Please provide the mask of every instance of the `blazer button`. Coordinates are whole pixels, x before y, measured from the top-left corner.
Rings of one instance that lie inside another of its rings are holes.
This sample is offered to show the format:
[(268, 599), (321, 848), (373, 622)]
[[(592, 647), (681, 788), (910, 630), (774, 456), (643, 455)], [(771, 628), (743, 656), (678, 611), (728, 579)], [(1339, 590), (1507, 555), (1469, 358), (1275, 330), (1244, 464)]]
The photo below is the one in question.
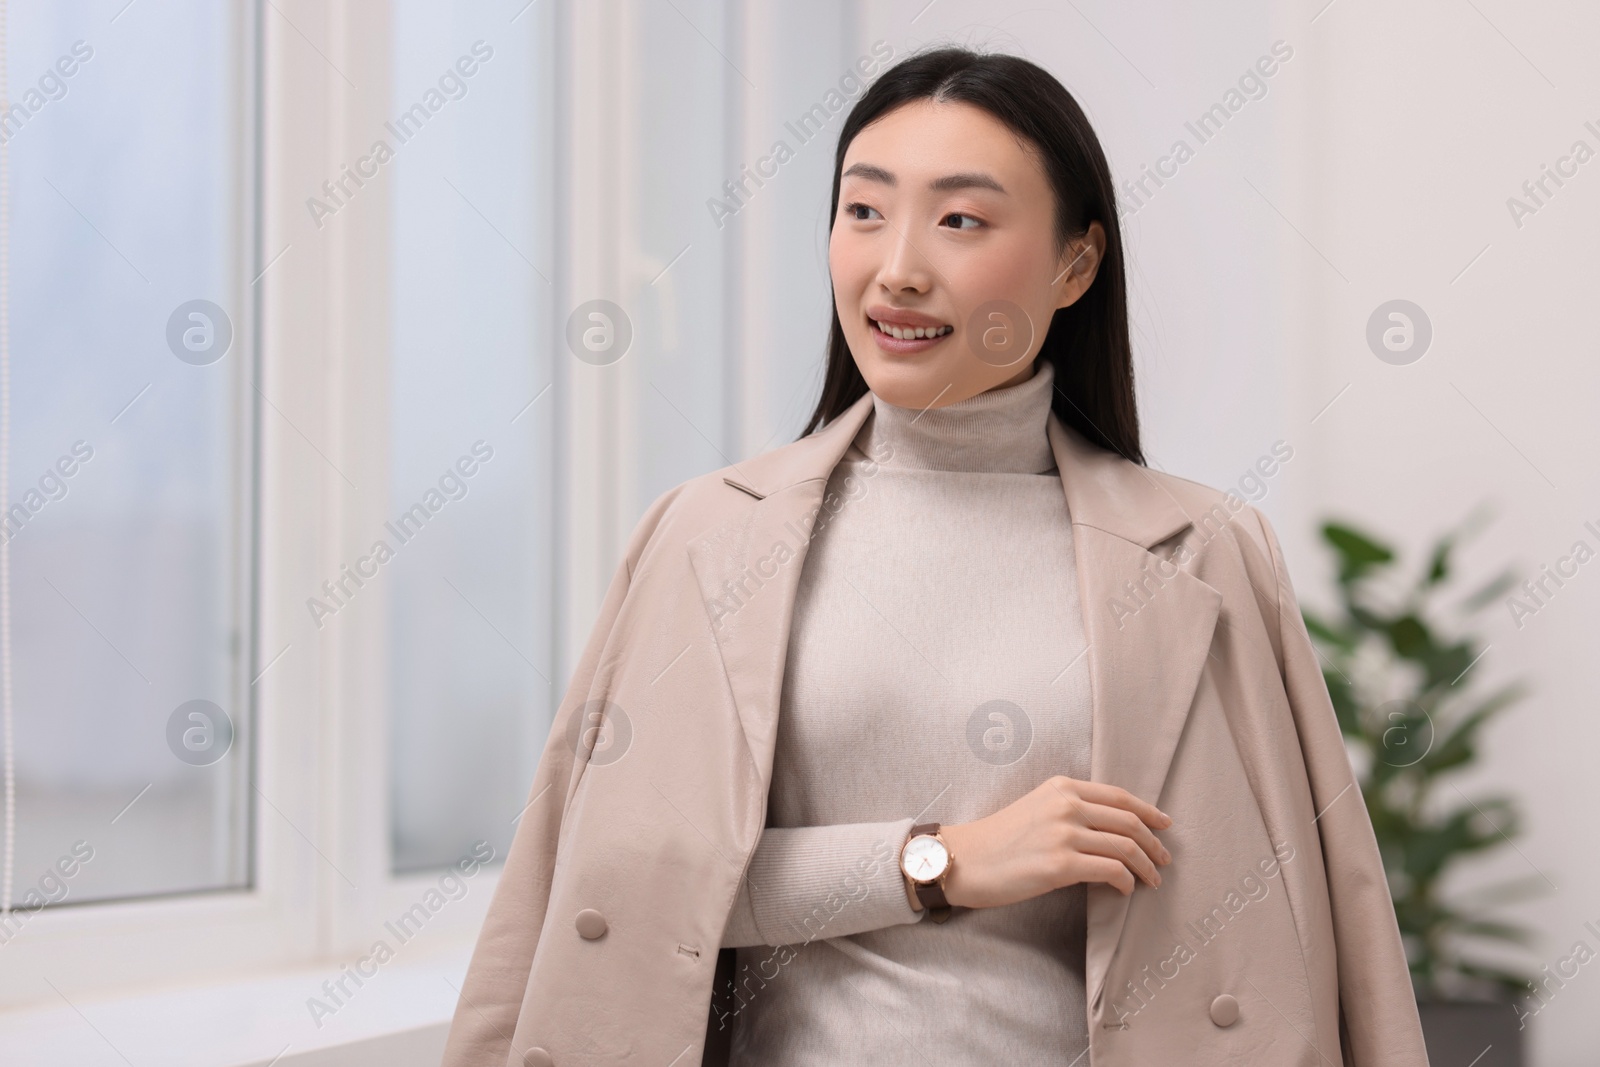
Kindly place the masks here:
[(541, 1047), (531, 1047), (524, 1053), (523, 1060), (524, 1067), (553, 1067), (553, 1060), (550, 1054)]
[(1210, 1017), (1217, 1026), (1226, 1028), (1236, 1022), (1239, 1017), (1239, 1006), (1236, 998), (1228, 994), (1221, 994), (1214, 999), (1210, 1006)]
[(578, 932), (583, 938), (592, 940), (600, 937), (606, 933), (608, 925), (604, 917), (599, 911), (592, 909), (583, 909), (575, 916), (575, 925)]

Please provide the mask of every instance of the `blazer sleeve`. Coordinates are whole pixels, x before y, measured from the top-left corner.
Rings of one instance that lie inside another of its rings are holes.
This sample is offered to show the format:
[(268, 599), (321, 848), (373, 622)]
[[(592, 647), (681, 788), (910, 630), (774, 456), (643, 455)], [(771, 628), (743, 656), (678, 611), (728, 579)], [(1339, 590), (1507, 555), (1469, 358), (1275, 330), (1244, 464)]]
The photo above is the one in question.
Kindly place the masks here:
[(565, 724), (588, 701), (616, 621), (629, 594), (632, 572), (668, 505), (682, 486), (658, 497), (637, 524), (601, 604), (598, 615), (550, 728), (525, 807), (521, 814), (462, 985), (440, 1067), (500, 1067), (510, 1061), (511, 1041), (519, 1018), (550, 895), (559, 841), (576, 755), (566, 740)]
[(1261, 527), (1275, 574), (1281, 671), (1305, 761), (1319, 828), (1337, 955), (1342, 1042), (1347, 1067), (1427, 1067), (1428, 1061), (1408, 965), (1384, 868), (1363, 796), (1353, 770), (1320, 665), (1294, 593), (1275, 532), (1261, 511), (1249, 506)]

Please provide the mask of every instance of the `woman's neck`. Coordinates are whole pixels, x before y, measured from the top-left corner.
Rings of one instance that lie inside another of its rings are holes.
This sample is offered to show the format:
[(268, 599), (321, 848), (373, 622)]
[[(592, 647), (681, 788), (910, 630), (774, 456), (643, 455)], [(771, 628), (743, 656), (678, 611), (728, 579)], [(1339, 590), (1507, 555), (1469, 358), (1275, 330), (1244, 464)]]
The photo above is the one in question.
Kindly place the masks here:
[(1031, 377), (1019, 383), (990, 390), (940, 408), (922, 409), (898, 407), (873, 394), (873, 410), (854, 442), (867, 455), (889, 468), (1041, 474), (1056, 468), (1047, 433), (1053, 388), (1053, 364), (1040, 358)]

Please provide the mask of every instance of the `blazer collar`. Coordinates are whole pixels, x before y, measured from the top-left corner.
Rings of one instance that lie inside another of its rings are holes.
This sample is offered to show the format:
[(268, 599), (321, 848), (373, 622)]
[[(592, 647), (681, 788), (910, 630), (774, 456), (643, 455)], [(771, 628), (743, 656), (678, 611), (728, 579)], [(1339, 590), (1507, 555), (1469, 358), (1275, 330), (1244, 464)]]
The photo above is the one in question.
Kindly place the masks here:
[[(1154, 804), (1159, 798), (1212, 644), (1223, 598), (1213, 587), (1150, 550), (1190, 527), (1190, 519), (1152, 471), (1090, 443), (1051, 412), (1047, 427), (1072, 525), (1092, 694), (1091, 779), (1119, 786)], [(689, 540), (687, 550), (761, 787), (760, 795), (743, 798), (750, 838), (736, 843), (749, 854), (764, 824), (792, 611), (811, 531), (822, 508), (827, 478), (849, 447), (872, 406), (869, 392), (826, 426), (804, 438), (736, 465), (723, 481), (755, 498), (749, 507)], [(1088, 889), (1086, 958), (1091, 1025), (1104, 1017), (1105, 978), (1132, 900), (1107, 884), (1094, 883)]]

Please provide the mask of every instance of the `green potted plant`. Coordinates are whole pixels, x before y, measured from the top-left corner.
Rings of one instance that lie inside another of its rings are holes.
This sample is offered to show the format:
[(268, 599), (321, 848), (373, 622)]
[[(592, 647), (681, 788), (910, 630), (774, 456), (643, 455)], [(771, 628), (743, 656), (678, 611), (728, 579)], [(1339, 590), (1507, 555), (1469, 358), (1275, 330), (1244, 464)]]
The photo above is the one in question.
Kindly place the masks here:
[(1440, 891), (1445, 876), (1458, 862), (1508, 845), (1519, 832), (1519, 814), (1511, 797), (1501, 794), (1468, 796), (1449, 779), (1474, 765), (1483, 726), (1527, 693), (1519, 680), (1482, 695), (1475, 684), (1486, 645), (1464, 628), (1469, 618), (1503, 597), (1516, 583), (1507, 571), (1458, 599), (1451, 552), (1480, 525), (1473, 517), (1435, 541), (1419, 573), (1407, 575), (1394, 549), (1348, 523), (1327, 521), (1320, 533), (1337, 560), (1337, 615), (1303, 611), (1343, 733), (1348, 741), (1387, 874), (1431, 1057), (1434, 1063), (1521, 1064), (1521, 1022), (1515, 999), (1532, 989), (1530, 976), (1475, 956), (1473, 943), (1496, 942), (1528, 946), (1529, 931), (1492, 915), (1495, 907), (1543, 893), (1546, 879), (1537, 872), (1447, 900)]

